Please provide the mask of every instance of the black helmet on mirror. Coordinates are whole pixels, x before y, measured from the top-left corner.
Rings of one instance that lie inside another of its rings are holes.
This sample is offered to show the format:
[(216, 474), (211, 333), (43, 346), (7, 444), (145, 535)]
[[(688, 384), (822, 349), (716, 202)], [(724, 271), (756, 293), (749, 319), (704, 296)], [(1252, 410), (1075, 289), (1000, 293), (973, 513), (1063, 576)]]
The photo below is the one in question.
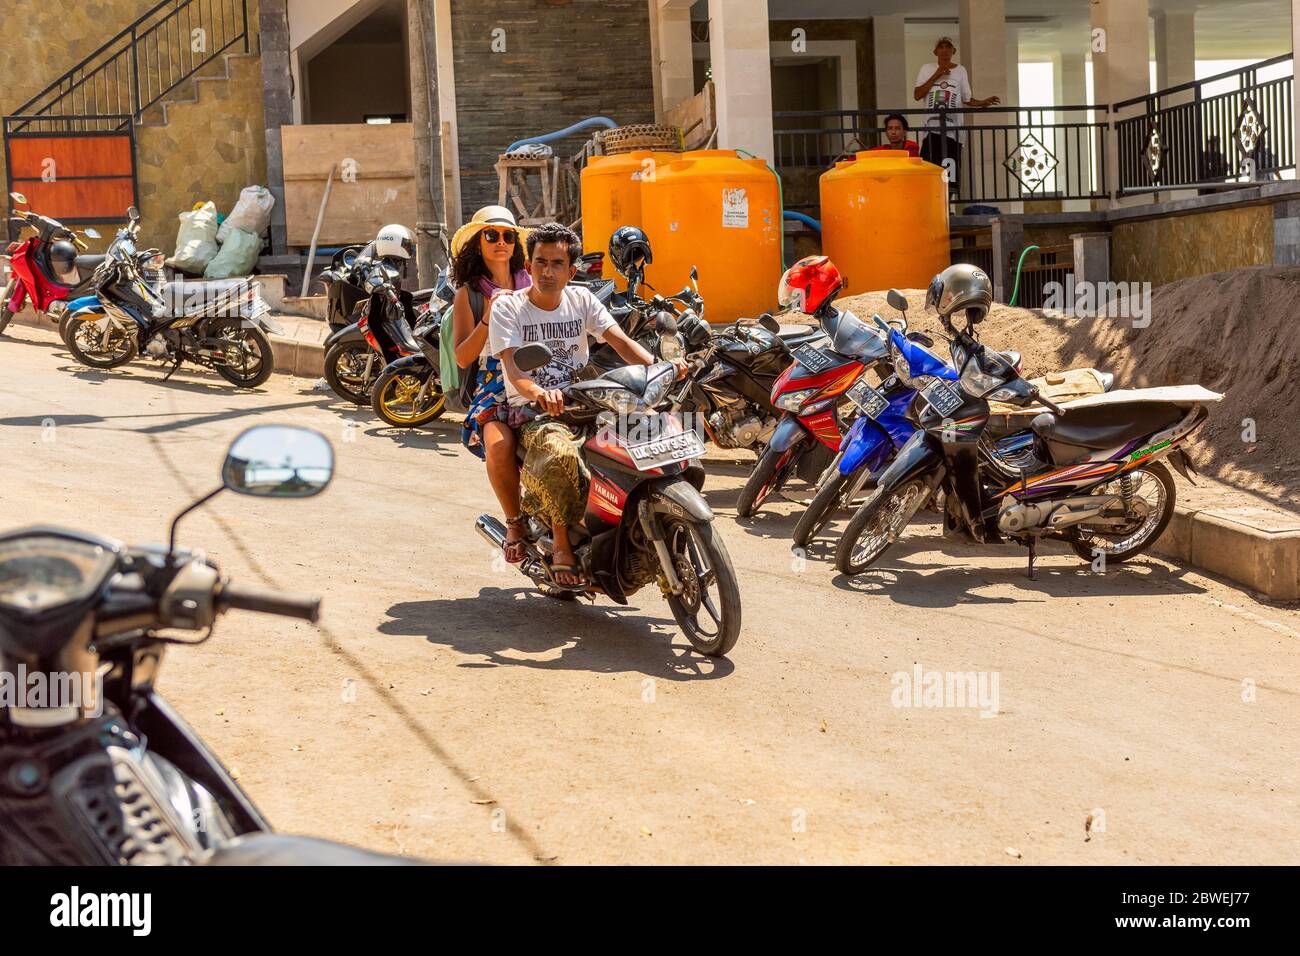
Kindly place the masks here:
[(77, 254), (76, 246), (68, 240), (59, 240), (49, 245), (49, 259), (57, 271), (64, 272), (75, 265)]
[(645, 267), (653, 262), (651, 247), (647, 236), (640, 228), (633, 226), (624, 226), (615, 230), (610, 239), (609, 246), (610, 259), (617, 272), (626, 279), (632, 271), (640, 275)]

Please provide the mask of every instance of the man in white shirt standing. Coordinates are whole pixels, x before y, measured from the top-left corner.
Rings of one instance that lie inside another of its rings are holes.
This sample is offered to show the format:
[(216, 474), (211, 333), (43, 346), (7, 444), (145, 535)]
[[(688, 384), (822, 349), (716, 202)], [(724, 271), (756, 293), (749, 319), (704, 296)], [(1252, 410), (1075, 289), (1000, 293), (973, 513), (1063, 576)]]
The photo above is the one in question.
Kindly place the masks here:
[[(1001, 103), (1000, 98), (993, 96), (981, 99), (973, 97), (968, 74), (965, 67), (952, 62), (957, 49), (951, 38), (946, 36), (940, 38), (934, 50), (937, 63), (923, 66), (918, 74), (913, 98), (918, 102), (924, 101), (926, 108), (936, 110), (960, 110), (967, 107), (984, 108)], [(921, 158), (937, 165), (945, 165), (944, 160), (952, 160), (946, 166), (949, 176), (950, 189), (955, 189), (963, 146), (960, 131), (964, 118), (962, 113), (948, 113), (946, 117), (947, 135), (940, 134), (940, 115), (936, 112), (926, 117), (925, 123), (927, 134), (921, 146)]]
[[(566, 426), (553, 420), (516, 425), (523, 406), (534, 403), (553, 416), (564, 409), (563, 389), (589, 361), (588, 335), (608, 344), (629, 364), (652, 365), (655, 360), (647, 350), (627, 336), (588, 288), (568, 285), (576, 271), (576, 259), (581, 253), (581, 243), (574, 231), (554, 222), (533, 229), (526, 238), (532, 286), (518, 291), (497, 293), (492, 300), (489, 323), (489, 347), (502, 364), (508, 404), (499, 411), (509, 425), (519, 428), (519, 443), (526, 453), (521, 474), (525, 510), (550, 523), (553, 536), (552, 579), (563, 588), (578, 589), (587, 581), (573, 554), (568, 531), (584, 517), (586, 474), (574, 433)], [(544, 342), (554, 356), (549, 364), (528, 373), (517, 368), (513, 355), (520, 346)], [(507, 521), (520, 522), (520, 517), (507, 515)]]

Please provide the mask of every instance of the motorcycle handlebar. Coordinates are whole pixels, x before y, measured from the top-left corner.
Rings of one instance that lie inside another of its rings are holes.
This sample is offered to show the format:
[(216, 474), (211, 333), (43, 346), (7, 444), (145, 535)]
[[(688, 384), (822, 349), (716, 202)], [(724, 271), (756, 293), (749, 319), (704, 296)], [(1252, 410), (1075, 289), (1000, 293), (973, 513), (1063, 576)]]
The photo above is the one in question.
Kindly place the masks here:
[(321, 598), (313, 595), (294, 594), (267, 589), (227, 584), (221, 590), (218, 601), (222, 610), (239, 609), (297, 618), (314, 623), (319, 620)]
[(1035, 389), (1033, 397), (1038, 403), (1053, 413), (1059, 416), (1066, 416), (1067, 410), (1043, 396), (1039, 390)]

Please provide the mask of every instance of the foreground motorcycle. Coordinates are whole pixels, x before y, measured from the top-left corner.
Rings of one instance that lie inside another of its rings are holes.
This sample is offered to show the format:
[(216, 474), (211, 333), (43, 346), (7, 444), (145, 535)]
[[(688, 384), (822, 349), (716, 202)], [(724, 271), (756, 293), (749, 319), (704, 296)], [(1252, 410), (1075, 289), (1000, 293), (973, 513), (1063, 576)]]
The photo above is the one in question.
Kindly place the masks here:
[[(86, 532), (40, 526), (0, 534), (0, 669), (19, 693), (0, 702), (0, 865), (312, 864), (390, 862), (356, 849), (316, 840), (277, 836), (232, 775), (157, 690), (158, 674), (168, 645), (199, 645), (210, 638), (217, 618), (232, 608), (317, 621), (320, 599), (235, 585), (200, 554), (175, 547), (176, 526), (182, 517), (223, 490), (266, 498), (304, 498), (322, 492), (332, 476), (333, 452), (326, 438), (306, 429), (259, 426), (243, 433), (233, 444), (222, 468), (222, 485), (173, 519), (169, 546), (133, 546)], [(51, 690), (36, 700), (22, 691), (38, 679)]]
[[(1069, 403), (1068, 413), (1019, 375), (1019, 355), (990, 350), (977, 341), (973, 326), (984, 317), (978, 309), (969, 311), (965, 328), (957, 332), (948, 310), (940, 310), (941, 321), (953, 338), (950, 348), (953, 366), (961, 370), (957, 387), (937, 379), (920, 391), (910, 410), (918, 431), (879, 478), (876, 492), (852, 517), (837, 547), (836, 568), (854, 575), (873, 565), (901, 535), (915, 512), (938, 491), (944, 494), (945, 534), (976, 543), (1001, 543), (1005, 537), (1029, 547), (1029, 577), (1033, 580), (1037, 541), (1042, 538), (1064, 539), (1082, 559), (1118, 563), (1144, 552), (1163, 532), (1174, 512), (1176, 486), (1163, 458), (1189, 479), (1190, 461), (1181, 445), (1208, 417), (1206, 405), (1224, 397), (1197, 386), (1115, 391)], [(989, 431), (990, 400), (1020, 407), (1038, 404), (1049, 410), (1033, 419), (1029, 430), (998, 439)], [(901, 378), (911, 374), (901, 332), (876, 318), (891, 341), (891, 355)]]
[[(9, 221), (11, 225), (35, 230), (36, 234), (29, 238), (8, 243), (4, 255), (9, 261), (8, 277), (0, 294), (0, 335), (4, 332), (14, 316), (30, 302), (36, 312), (58, 319), (66, 307), (67, 301), (89, 286), (90, 278), (81, 274), (99, 261), (99, 257), (79, 257), (76, 251), (88, 248), (80, 236), (98, 239), (101, 235), (93, 228), (86, 229), (79, 235), (58, 221), (31, 211), (14, 209)], [(23, 194), (15, 192), (9, 195), (16, 205), (27, 205), (28, 201)]]
[(140, 255), (135, 246), (141, 216), (134, 206), (128, 210), (129, 224), (120, 231), (90, 281), (96, 293), (70, 304), (65, 339), (76, 359), (87, 366), (106, 369), (122, 366), (140, 353), (171, 366), (164, 381), (186, 361), (212, 369), (233, 385), (252, 389), (264, 383), (274, 371), (274, 356), (267, 332), (283, 334), (283, 329), (273, 320), (256, 284), (239, 284), (226, 288), (195, 284), (195, 296), (180, 295), (178, 314), (168, 315), (161, 253), (152, 250)]
[[(697, 651), (710, 656), (726, 655), (741, 634), (741, 603), (736, 576), (725, 545), (713, 526), (713, 512), (700, 493), (704, 469), (690, 461), (703, 455), (704, 445), (698, 434), (671, 415), (654, 411), (666, 400), (676, 372), (674, 364), (663, 362), (650, 366), (623, 366), (589, 381), (576, 382), (563, 389), (567, 410), (555, 419), (573, 428), (583, 440), (581, 452), (592, 474), (583, 524), (570, 530), (574, 555), (589, 583), (583, 595), (604, 594), (622, 606), (637, 591), (656, 580), (679, 626)], [(575, 593), (556, 584), (547, 568), (552, 548), (550, 527), (533, 516), (526, 516), (525, 557), (519, 569), (550, 597), (571, 599)], [(514, 352), (514, 362), (524, 372), (540, 368), (552, 361), (549, 347), (531, 343)], [(475, 525), (479, 534), (498, 550), (504, 546), (507, 530), (495, 516), (481, 515)]]

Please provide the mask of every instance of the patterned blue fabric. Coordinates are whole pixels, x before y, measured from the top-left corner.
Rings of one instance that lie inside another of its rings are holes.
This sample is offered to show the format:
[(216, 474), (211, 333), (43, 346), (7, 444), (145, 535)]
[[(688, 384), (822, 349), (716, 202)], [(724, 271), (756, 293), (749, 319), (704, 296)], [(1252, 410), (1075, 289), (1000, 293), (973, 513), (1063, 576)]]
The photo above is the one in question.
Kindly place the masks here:
[(491, 357), (482, 361), (477, 376), (473, 402), (465, 414), (465, 423), (462, 430), (462, 442), (469, 451), (481, 459), (485, 458), (482, 442), (482, 422), (490, 417), (497, 404), (505, 400), (505, 380), (499, 358)]

